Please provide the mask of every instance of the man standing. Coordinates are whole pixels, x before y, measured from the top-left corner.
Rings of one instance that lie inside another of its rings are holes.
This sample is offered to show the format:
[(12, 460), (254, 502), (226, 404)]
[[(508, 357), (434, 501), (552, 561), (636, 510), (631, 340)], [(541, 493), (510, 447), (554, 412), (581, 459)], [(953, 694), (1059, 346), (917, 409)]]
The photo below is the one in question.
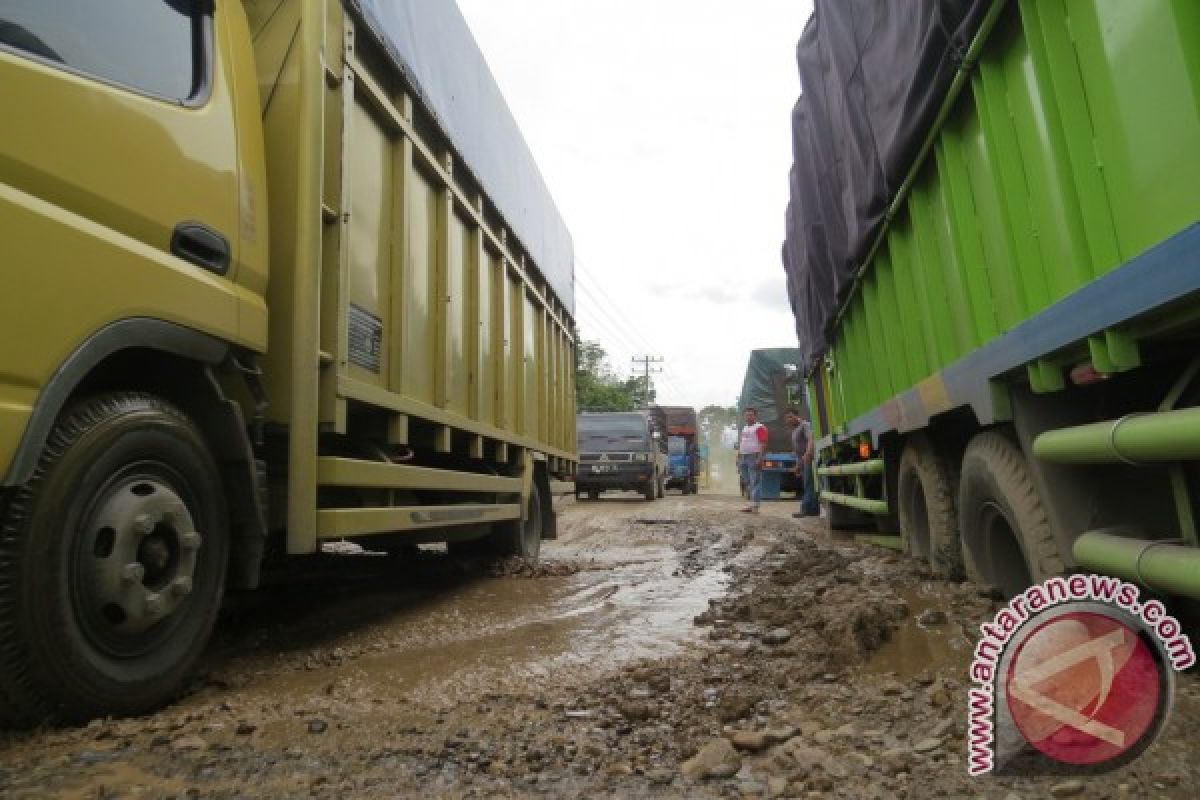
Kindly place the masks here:
[(801, 499), (801, 510), (793, 515), (794, 519), (820, 515), (816, 498), (814, 477), (812, 469), (814, 446), (811, 423), (794, 408), (789, 408), (784, 411), (785, 420), (792, 429), (792, 442), (797, 461), (794, 473), (802, 480), (803, 490), (799, 495)]
[(757, 409), (748, 406), (744, 411), (745, 424), (740, 433), (737, 451), (738, 466), (750, 500), (751, 505), (741, 510), (747, 513), (758, 513), (761, 500), (761, 464), (768, 438), (768, 431), (757, 419)]

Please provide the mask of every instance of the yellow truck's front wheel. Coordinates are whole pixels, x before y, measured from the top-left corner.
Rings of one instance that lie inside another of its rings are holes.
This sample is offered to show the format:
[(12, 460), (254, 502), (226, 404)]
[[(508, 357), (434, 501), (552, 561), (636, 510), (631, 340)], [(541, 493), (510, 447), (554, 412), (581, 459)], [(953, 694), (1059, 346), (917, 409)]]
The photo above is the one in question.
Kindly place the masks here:
[(137, 392), (92, 397), (67, 412), (53, 433), (33, 478), (9, 498), (0, 529), (0, 718), (16, 724), (142, 713), (171, 699), (198, 658), (212, 630), (223, 591), (228, 551), (227, 520), (218, 467), (195, 425), (182, 412), (157, 397)]

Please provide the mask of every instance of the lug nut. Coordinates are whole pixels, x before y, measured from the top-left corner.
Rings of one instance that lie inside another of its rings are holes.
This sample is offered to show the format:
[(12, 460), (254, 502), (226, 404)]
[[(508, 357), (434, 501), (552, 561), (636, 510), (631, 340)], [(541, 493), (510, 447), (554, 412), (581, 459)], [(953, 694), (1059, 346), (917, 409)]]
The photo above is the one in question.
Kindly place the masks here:
[(162, 616), (164, 610), (164, 606), (161, 596), (156, 593), (149, 593), (145, 599), (145, 609), (148, 614), (154, 617)]
[(186, 513), (186, 507), (181, 504), (174, 504), (163, 515), (164, 521), (168, 524), (177, 527), (184, 521)]
[(196, 532), (190, 532), (180, 536), (180, 545), (183, 550), (190, 551), (196, 551), (201, 547), (203, 540), (200, 534)]
[(140, 563), (135, 562), (124, 565), (121, 572), (121, 578), (123, 582), (132, 584), (142, 582), (145, 575), (145, 567)]
[(156, 524), (155, 520), (148, 514), (141, 514), (135, 518), (133, 527), (135, 532), (141, 535), (148, 535), (153, 532)]
[(181, 576), (172, 582), (171, 588), (176, 595), (182, 597), (191, 593), (193, 586), (192, 578), (185, 576)]

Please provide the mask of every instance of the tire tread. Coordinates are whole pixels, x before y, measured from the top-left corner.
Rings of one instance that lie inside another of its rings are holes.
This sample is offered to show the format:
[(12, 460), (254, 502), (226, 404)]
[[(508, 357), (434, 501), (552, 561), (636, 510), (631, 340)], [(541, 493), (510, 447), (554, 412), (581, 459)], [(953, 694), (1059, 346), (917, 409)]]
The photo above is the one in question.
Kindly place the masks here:
[(916, 469), (925, 492), (926, 508), (929, 520), (929, 564), (935, 573), (959, 580), (966, 575), (962, 557), (957, 504), (958, 476), (925, 435), (917, 434), (909, 439), (901, 458), (898, 483), (902, 481), (907, 468)]
[[(1024, 457), (1016, 445), (1006, 436), (994, 430), (977, 435), (971, 440), (964, 454), (962, 472), (964, 476), (976, 468), (985, 470), (1013, 507), (1012, 511), (1018, 523), (1014, 528), (1034, 583), (1064, 572), (1066, 567), (1045, 508)], [(963, 553), (973, 580), (980, 580), (978, 568), (973, 565), (969, 549), (964, 541)], [(965, 494), (966, 484), (964, 480), (963, 489)]]

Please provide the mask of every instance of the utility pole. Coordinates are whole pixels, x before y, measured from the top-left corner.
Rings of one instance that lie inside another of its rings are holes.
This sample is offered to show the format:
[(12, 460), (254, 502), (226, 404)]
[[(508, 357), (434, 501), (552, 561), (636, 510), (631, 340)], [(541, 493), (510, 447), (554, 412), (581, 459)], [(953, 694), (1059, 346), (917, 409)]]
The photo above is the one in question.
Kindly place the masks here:
[(662, 372), (661, 368), (654, 367), (653, 365), (663, 363), (664, 359), (659, 356), (646, 355), (639, 357), (635, 356), (631, 360), (634, 365), (641, 365), (644, 383), (643, 388), (642, 406), (650, 406), (650, 378), (651, 374), (657, 374)]

